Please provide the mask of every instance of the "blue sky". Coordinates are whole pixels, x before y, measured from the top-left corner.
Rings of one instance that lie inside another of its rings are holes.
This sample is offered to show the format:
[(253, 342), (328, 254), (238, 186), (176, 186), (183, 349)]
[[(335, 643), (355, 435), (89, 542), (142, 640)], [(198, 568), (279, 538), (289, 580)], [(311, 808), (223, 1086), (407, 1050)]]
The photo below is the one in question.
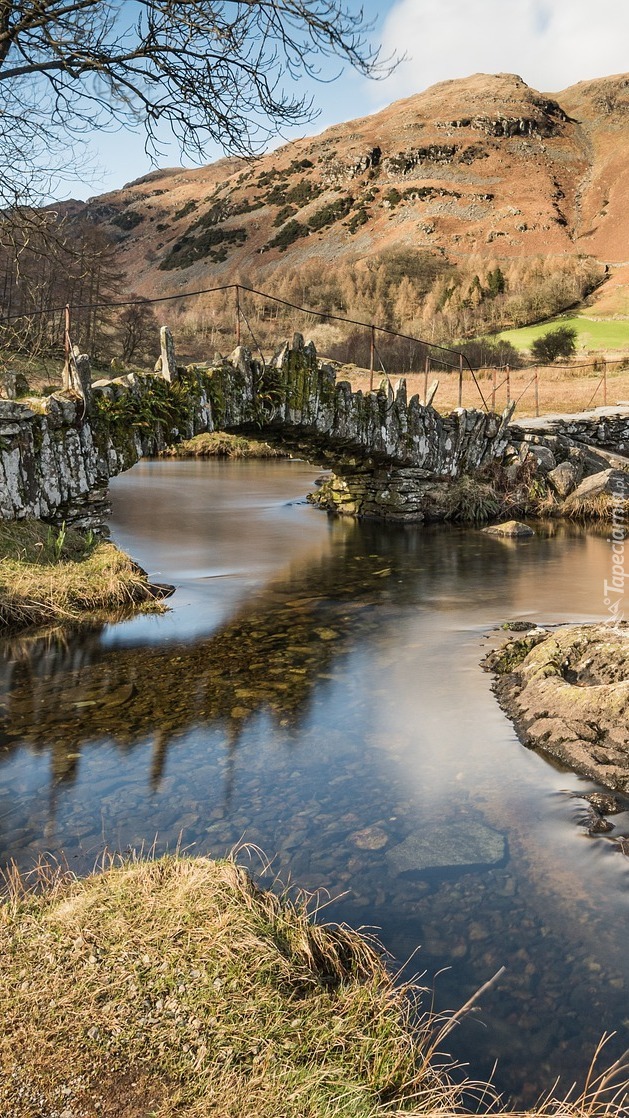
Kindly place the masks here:
[[(385, 53), (406, 53), (408, 58), (389, 79), (375, 83), (348, 71), (332, 84), (310, 83), (320, 114), (314, 124), (291, 135), (315, 133), (335, 123), (374, 112), (396, 99), (416, 93), (439, 81), (462, 77), (478, 72), (516, 72), (532, 87), (553, 93), (579, 81), (628, 70), (629, 0), (607, 0), (595, 9), (589, 0), (468, 0), (369, 0), (363, 6), (367, 17), (376, 21), (375, 37), (382, 42)], [(95, 164), (100, 168), (86, 182), (70, 184), (68, 194), (84, 198), (108, 189), (114, 189), (154, 168), (144, 151), (142, 135), (119, 133), (94, 136), (91, 146)], [(175, 146), (168, 148), (159, 162), (162, 167), (183, 163)], [(222, 155), (217, 148), (207, 147), (207, 163)]]

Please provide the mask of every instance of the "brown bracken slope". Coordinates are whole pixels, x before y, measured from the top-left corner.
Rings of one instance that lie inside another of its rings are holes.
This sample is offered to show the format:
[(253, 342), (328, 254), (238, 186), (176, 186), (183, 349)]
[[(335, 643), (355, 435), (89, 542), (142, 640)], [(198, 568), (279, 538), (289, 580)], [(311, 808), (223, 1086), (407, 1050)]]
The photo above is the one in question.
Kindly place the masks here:
[(245, 276), (260, 287), (273, 269), (319, 258), (326, 265), (378, 253), (385, 249), (414, 247), (444, 252), (453, 262), (477, 254), (496, 260), (512, 257), (585, 253), (609, 264), (629, 263), (629, 74), (582, 82), (558, 94), (538, 93), (513, 74), (481, 75), (441, 83), (370, 116), (332, 127), (316, 137), (297, 140), (250, 163), (229, 158), (195, 170), (160, 170), (122, 188), (84, 203), (67, 203), (68, 212), (105, 226), (119, 241), (119, 263), (132, 279), (133, 289), (147, 295), (168, 294), (223, 283)]

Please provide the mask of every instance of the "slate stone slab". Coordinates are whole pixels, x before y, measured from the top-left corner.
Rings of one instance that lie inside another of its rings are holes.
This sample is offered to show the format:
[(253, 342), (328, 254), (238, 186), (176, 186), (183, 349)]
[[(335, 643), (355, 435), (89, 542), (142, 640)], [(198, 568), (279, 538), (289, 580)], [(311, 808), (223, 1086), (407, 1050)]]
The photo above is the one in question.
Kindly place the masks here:
[(424, 829), (408, 836), (404, 841), (387, 852), (386, 857), (390, 870), (397, 874), (413, 871), (472, 865), (494, 865), (503, 861), (506, 851), (506, 844), (504, 836), (481, 822), (472, 820), (454, 822), (449, 825), (428, 826)]

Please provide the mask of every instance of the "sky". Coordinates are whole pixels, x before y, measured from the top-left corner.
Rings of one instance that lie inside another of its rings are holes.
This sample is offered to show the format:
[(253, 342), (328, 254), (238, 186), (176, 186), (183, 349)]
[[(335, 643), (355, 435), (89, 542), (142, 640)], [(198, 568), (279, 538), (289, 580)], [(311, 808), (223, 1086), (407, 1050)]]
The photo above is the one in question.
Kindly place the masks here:
[[(374, 38), (382, 43), (384, 54), (407, 55), (391, 76), (381, 81), (372, 81), (345, 71), (334, 83), (310, 83), (320, 114), (311, 125), (286, 134), (286, 138), (317, 133), (330, 125), (375, 112), (395, 100), (422, 91), (437, 82), (479, 73), (517, 72), (532, 87), (545, 92), (557, 92), (576, 82), (629, 70), (629, 0), (605, 0), (605, 4), (593, 5), (591, 0), (367, 0), (363, 5), (366, 17), (375, 22)], [(144, 152), (141, 134), (118, 133), (94, 137), (91, 149), (97, 169), (86, 182), (70, 184), (66, 194), (83, 198), (119, 187), (155, 168)], [(182, 160), (175, 146), (167, 147), (159, 161), (160, 166), (191, 165)], [(209, 163), (223, 154), (215, 147), (208, 147), (205, 160)], [(354, 0), (347, 0), (348, 7), (354, 7)]]

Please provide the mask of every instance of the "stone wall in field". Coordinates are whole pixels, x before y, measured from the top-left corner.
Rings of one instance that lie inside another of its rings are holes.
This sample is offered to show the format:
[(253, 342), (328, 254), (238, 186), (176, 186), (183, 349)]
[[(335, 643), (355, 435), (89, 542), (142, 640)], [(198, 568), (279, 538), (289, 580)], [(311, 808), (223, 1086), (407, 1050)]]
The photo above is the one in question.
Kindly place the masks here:
[(538, 418), (518, 420), (512, 424), (514, 434), (519, 438), (539, 437), (540, 441), (549, 440), (565, 439), (629, 456), (629, 404), (620, 404), (615, 406), (602, 407), (574, 415), (542, 416)]

